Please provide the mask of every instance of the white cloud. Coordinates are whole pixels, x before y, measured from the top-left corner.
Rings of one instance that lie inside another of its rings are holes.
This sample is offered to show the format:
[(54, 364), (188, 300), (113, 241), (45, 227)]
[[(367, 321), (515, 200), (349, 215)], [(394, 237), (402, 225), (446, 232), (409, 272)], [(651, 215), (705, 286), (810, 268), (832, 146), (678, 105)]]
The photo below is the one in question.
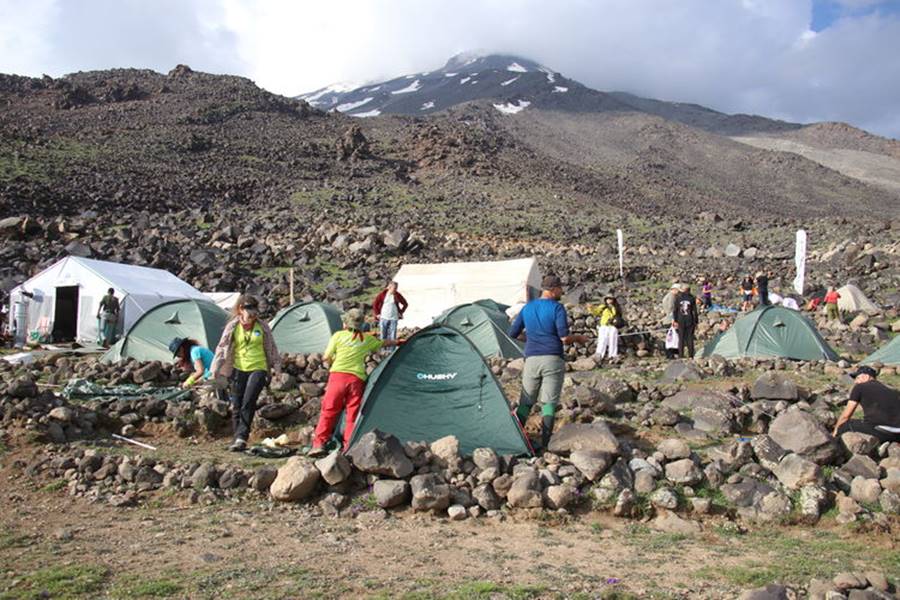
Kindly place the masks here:
[(829, 28), (811, 35), (812, 0), (683, 0), (661, 3), (656, 0), (458, 0), (454, 2), (422, 2), (418, 0), (335, 0), (329, 4), (285, 0), (154, 0), (33, 0), (28, 3), (0, 0), (0, 72), (59, 75), (74, 70), (126, 66), (150, 67), (164, 72), (181, 61), (196, 69), (244, 74), (268, 89), (288, 95), (316, 90), (336, 81), (371, 81), (434, 69), (455, 53), (475, 49), (523, 55), (597, 89), (626, 91), (662, 99), (700, 103), (726, 112), (751, 112), (802, 121), (818, 119), (843, 120), (887, 135), (900, 136), (900, 60), (900, 16), (877, 10), (861, 17), (851, 12), (875, 0), (839, 0), (848, 10)]

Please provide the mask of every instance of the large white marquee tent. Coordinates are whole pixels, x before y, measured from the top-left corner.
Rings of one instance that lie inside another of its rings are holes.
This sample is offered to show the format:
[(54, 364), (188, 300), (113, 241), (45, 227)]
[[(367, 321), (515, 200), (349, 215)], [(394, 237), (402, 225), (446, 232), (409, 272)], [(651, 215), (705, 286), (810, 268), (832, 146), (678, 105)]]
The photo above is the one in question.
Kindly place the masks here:
[(208, 299), (203, 293), (165, 270), (70, 256), (58, 261), (11, 291), (10, 328), (15, 324), (18, 302), (24, 307), (28, 333), (35, 331), (52, 337), (53, 341), (70, 340), (92, 343), (98, 340), (98, 304), (109, 288), (113, 288), (121, 304), (118, 333), (126, 332), (141, 315), (159, 304), (172, 300), (189, 298)]

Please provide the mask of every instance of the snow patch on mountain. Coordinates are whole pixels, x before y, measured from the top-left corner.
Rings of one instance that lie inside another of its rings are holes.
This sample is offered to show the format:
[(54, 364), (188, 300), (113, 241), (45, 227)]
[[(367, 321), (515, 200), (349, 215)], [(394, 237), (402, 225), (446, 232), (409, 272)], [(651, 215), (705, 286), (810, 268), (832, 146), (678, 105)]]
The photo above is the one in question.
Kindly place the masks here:
[(462, 85), (469, 81), (472, 78), (470, 77), (464, 77), (466, 78), (462, 78), (459, 83)]
[(410, 93), (418, 91), (422, 86), (419, 79), (417, 79), (408, 86), (399, 90), (393, 91), (390, 93), (395, 95), (400, 94)]
[(503, 82), (499, 85), (503, 86), (507, 86), (513, 83), (518, 80), (521, 76), (517, 76), (513, 78)]
[(528, 107), (531, 103), (528, 101), (523, 100), (519, 100), (517, 104), (508, 103), (502, 104), (493, 104), (493, 107), (502, 113), (509, 114), (515, 114), (523, 110)]
[(433, 100), (428, 102), (424, 103), (420, 109), (421, 110), (428, 110), (434, 108), (435, 104)]
[(380, 115), (382, 111), (376, 109), (365, 112), (357, 113), (351, 113), (350, 116), (360, 118), (375, 117)]
[(373, 97), (367, 97), (359, 101), (353, 102), (344, 103), (336, 107), (337, 111), (342, 112), (347, 112), (364, 105), (373, 100)]
[(555, 86), (553, 92), (554, 93), (564, 93), (568, 92), (568, 87), (559, 86)]
[(528, 70), (517, 62), (514, 62), (506, 67), (507, 70), (513, 72), (526, 73)]
[(542, 67), (541, 71), (543, 71), (546, 75), (547, 79), (549, 83), (555, 83), (555, 73), (554, 73), (548, 69)]
[(454, 77), (459, 73), (447, 73), (446, 72), (445, 77), (450, 78)]

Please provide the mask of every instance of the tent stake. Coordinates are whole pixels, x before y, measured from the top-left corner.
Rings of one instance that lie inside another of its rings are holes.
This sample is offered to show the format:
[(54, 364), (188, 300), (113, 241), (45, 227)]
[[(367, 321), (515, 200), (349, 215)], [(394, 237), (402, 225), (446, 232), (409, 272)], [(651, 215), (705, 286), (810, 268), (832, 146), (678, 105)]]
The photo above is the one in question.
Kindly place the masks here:
[(138, 446), (144, 448), (152, 450), (157, 450), (157, 448), (153, 446), (143, 443), (114, 433), (110, 435), (116, 439), (130, 443)]

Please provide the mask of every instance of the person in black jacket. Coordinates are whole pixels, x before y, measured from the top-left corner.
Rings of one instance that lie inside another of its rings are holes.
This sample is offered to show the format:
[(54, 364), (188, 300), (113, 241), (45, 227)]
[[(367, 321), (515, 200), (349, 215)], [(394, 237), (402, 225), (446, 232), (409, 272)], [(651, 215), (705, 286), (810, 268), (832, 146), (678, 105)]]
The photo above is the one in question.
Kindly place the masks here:
[(760, 272), (757, 274), (756, 281), (760, 306), (766, 306), (770, 304), (769, 299), (769, 294), (768, 290), (769, 280), (768, 274), (764, 272)]
[(693, 358), (695, 353), (694, 344), (694, 336), (695, 328), (699, 320), (696, 301), (695, 297), (690, 293), (690, 287), (687, 285), (683, 285), (675, 300), (672, 321), (673, 326), (677, 329), (679, 337), (679, 344), (678, 353), (680, 357), (684, 357), (685, 348), (687, 349), (689, 358)]

